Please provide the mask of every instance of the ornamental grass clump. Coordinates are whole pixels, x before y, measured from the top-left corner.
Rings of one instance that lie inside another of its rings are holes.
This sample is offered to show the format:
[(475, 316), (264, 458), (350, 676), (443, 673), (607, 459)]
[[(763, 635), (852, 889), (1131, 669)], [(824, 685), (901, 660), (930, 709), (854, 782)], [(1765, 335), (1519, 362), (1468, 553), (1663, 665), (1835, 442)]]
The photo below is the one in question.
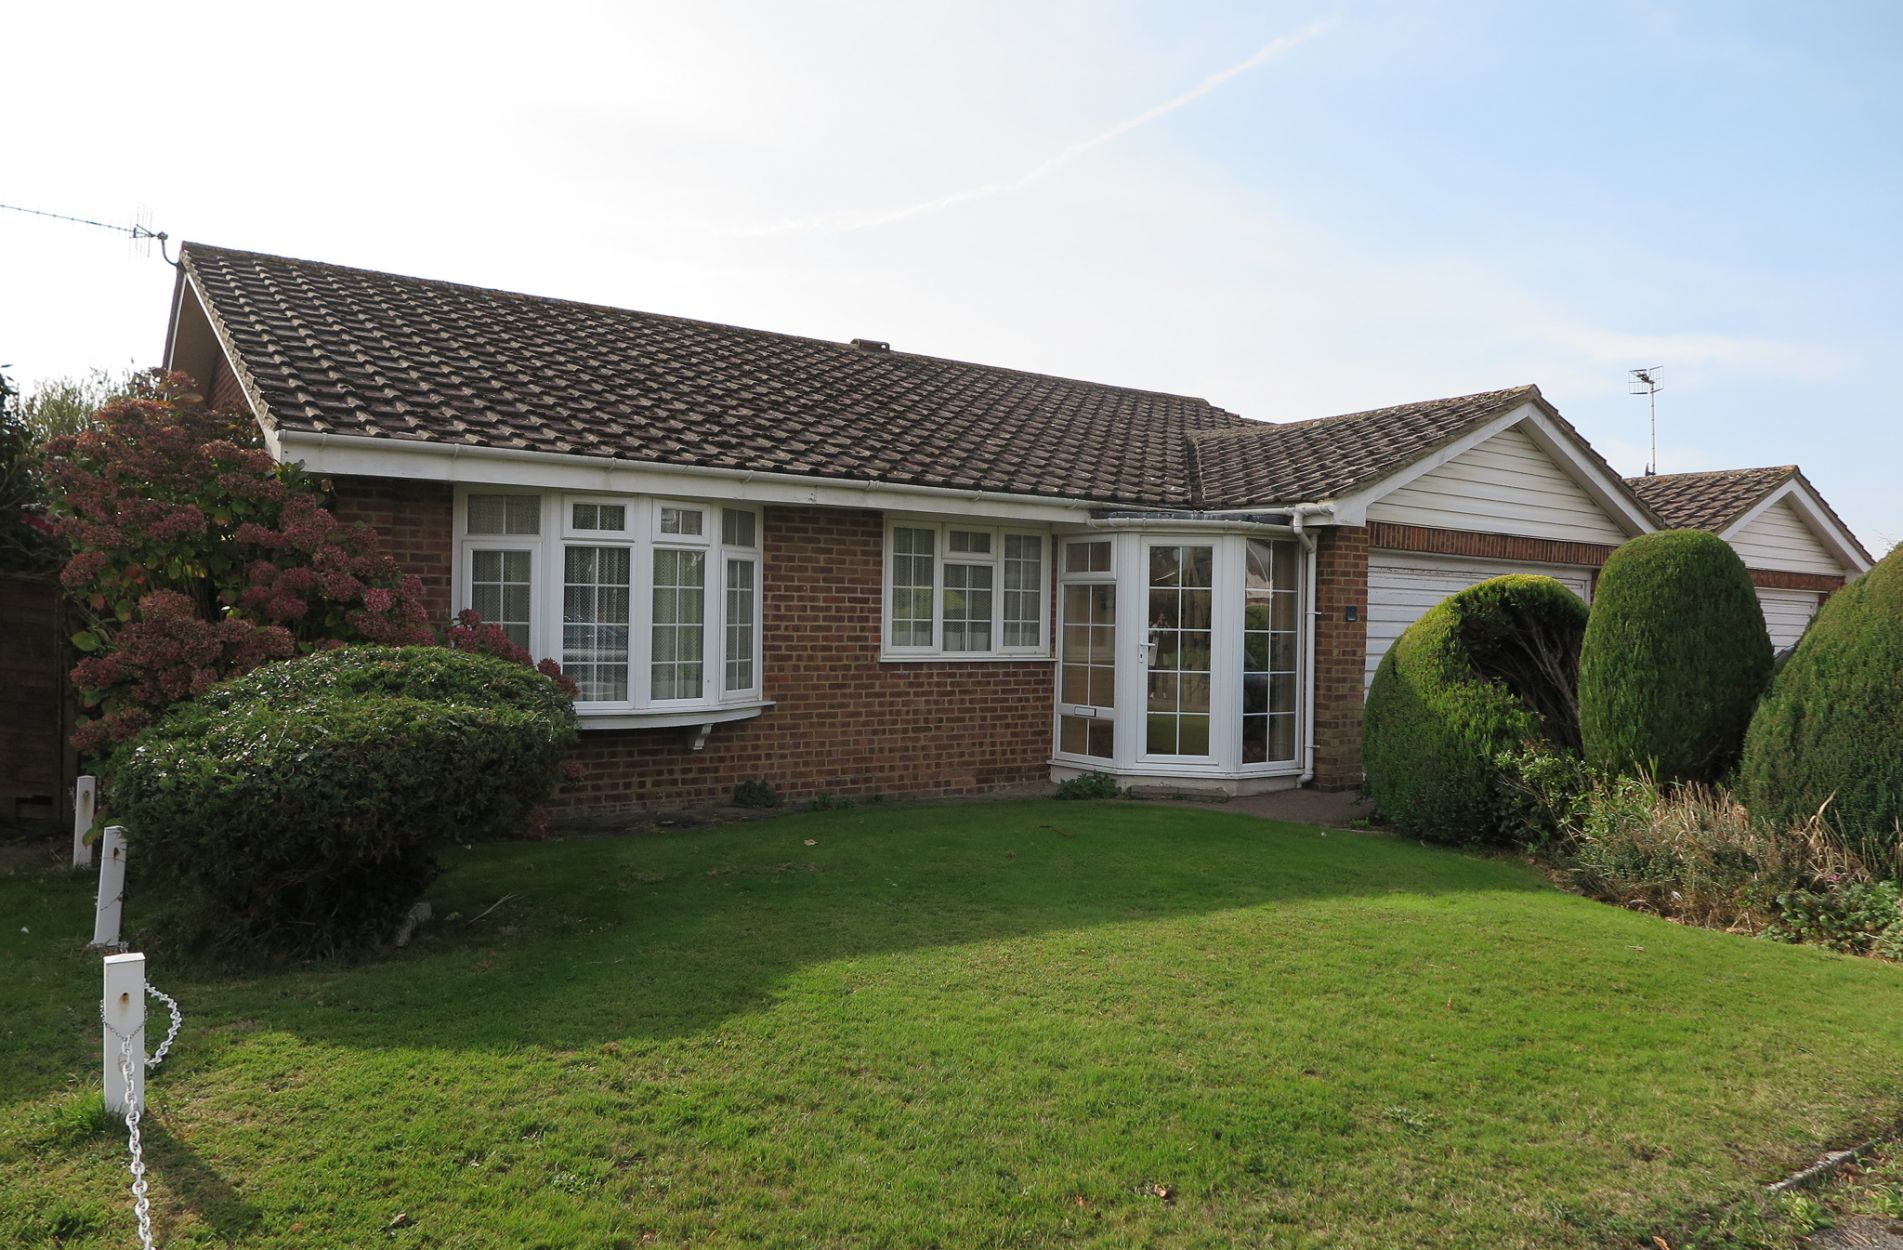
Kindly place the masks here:
[(1501, 820), (1498, 757), (1524, 749), (1577, 749), (1576, 661), (1588, 610), (1577, 597), (1552, 578), (1516, 575), (1488, 580), (1446, 599), (1410, 626), (1382, 660), (1369, 693), (1364, 714), (1363, 749), (1368, 788), (1381, 815), (1405, 832), (1441, 842), (1510, 841), (1516, 836)]
[(1579, 715), (1584, 755), (1593, 768), (1610, 774), (1646, 774), (1664, 781), (1717, 781), (1736, 765), (1747, 725), (1771, 674), (1773, 654), (1759, 601), (1745, 565), (1726, 541), (1700, 530), (1672, 530), (1639, 536), (1612, 553), (1601, 570), (1579, 658)]
[(1818, 813), (1865, 855), (1882, 856), (1896, 852), (1903, 823), (1903, 550), (1900, 546), (1864, 576), (1830, 597), (1777, 675), (1750, 724), (1740, 774), (1747, 803), (1768, 821), (1790, 821)]
[(108, 777), (115, 821), (125, 824), (141, 875), (163, 898), (161, 928), (189, 945), (220, 950), (306, 955), (352, 950), (386, 940), (437, 873), (437, 850), (447, 842), (514, 833), (555, 790), (577, 731), (572, 703), (554, 679), (514, 661), (464, 650), (359, 646), (271, 664), (176, 707), (115, 754)]

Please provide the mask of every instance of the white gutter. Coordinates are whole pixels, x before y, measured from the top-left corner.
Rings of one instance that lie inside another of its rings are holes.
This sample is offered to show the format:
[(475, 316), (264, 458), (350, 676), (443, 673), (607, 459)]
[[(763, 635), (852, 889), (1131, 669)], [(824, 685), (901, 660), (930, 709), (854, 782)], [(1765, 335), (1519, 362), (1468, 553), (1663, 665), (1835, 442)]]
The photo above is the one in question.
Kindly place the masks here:
[[(1162, 515), (1154, 517), (1124, 516), (1106, 518), (1092, 517), (1086, 521), (1086, 528), (1104, 530), (1137, 529), (1141, 530), (1184, 529), (1207, 533), (1287, 533), (1292, 526), (1267, 522)], [(1298, 517), (1293, 528), (1300, 534), (1300, 521)]]
[(1313, 780), (1315, 745), (1316, 637), (1320, 615), (1316, 600), (1317, 574), (1317, 540), (1305, 528), (1304, 521), (1310, 517), (1334, 516), (1334, 503), (1297, 504), (1290, 509), (1295, 537), (1304, 547), (1306, 571), (1305, 600), (1309, 619), (1304, 641), (1303, 766), (1297, 785), (1306, 785)]

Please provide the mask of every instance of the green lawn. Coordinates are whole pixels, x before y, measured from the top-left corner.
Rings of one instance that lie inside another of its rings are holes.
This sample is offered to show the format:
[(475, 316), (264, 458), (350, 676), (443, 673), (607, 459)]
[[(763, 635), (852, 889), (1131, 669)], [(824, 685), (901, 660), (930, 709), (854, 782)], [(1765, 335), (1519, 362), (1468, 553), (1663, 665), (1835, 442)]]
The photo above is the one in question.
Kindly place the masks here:
[[(706, 1244), (809, 1246), (1578, 1246), (1634, 1243), (1896, 1120), (1903, 1104), (1903, 968), (1674, 926), (1556, 892), (1529, 868), (1375, 836), (1321, 832), (1171, 804), (1034, 802), (927, 809), (874, 807), (673, 836), (457, 848), (433, 896), (440, 919), (412, 949), (382, 962), (222, 978), (155, 957), (153, 980), (182, 999), (187, 1031), (153, 1082), (149, 1139), (160, 1235), (166, 1245), (572, 1247)], [(96, 1130), (98, 961), (81, 949), (92, 909), (85, 880), (38, 873), (0, 876), (0, 1245), (131, 1245), (121, 1134)]]

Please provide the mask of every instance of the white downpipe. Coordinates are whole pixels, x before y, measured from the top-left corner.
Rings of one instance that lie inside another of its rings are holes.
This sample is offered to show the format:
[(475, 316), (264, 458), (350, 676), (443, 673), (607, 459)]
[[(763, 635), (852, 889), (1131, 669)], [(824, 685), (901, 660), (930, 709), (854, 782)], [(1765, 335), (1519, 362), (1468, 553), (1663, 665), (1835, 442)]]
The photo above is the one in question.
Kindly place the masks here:
[(1305, 593), (1307, 628), (1304, 632), (1304, 681), (1302, 770), (1297, 785), (1307, 785), (1314, 778), (1316, 665), (1316, 637), (1320, 613), (1316, 601), (1318, 544), (1313, 534), (1305, 528), (1306, 518), (1313, 516), (1332, 516), (1335, 510), (1334, 504), (1300, 504), (1291, 509), (1295, 537), (1302, 545), (1306, 556)]

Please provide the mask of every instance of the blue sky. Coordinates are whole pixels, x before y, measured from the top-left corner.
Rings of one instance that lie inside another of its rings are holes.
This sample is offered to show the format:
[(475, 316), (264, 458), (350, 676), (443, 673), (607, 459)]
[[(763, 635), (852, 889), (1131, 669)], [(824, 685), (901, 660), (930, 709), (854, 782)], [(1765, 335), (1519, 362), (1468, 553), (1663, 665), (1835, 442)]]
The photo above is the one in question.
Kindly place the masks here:
[[(1903, 414), (1893, 374), (1903, 358), (1903, 6), (1891, 4), (971, 4), (654, 5), (498, 7), (334, 4), (319, 17), (273, 6), (176, 5), (160, 33), (145, 9), (42, 6), (16, 20), (24, 55), (0, 86), (10, 136), (0, 201), (128, 221), (140, 203), (174, 236), (838, 338), (883, 337), (896, 347), (1201, 395), (1253, 418), (1293, 419), (1531, 381), (1624, 473), (1647, 459), (1644, 401), (1626, 395), (1626, 369), (1660, 364), (1660, 463), (1665, 470), (1798, 462), (1873, 549), (1903, 539)], [(172, 272), (104, 233), (0, 212), (0, 358), (21, 380), (156, 359)], [(169, 40), (179, 64), (153, 74)]]

